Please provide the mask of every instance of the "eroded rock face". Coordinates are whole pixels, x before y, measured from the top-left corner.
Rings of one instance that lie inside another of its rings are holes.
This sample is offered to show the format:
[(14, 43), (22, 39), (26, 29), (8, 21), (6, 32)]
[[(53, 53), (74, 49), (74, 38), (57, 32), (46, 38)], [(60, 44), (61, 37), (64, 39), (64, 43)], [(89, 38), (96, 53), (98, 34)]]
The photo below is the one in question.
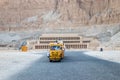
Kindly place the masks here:
[[(22, 30), (23, 28), (27, 29), (31, 29), (35, 28), (36, 29), (42, 27), (61, 27), (59, 26), (66, 27), (74, 27), (84, 25), (89, 25), (104, 24), (108, 24), (119, 23), (120, 21), (120, 8), (119, 3), (120, 5), (120, 0), (0, 0), (0, 30), (5, 30), (3, 29), (17, 31), (18, 30)], [(4, 29), (1, 27), (9, 27), (8, 29), (4, 28)]]
[(74, 23), (76, 22), (80, 24), (109, 24), (116, 23), (120, 22), (120, 7), (119, 5), (120, 1), (118, 0), (56, 0), (56, 5), (55, 10), (62, 14), (62, 18), (61, 19), (65, 21), (72, 21)]

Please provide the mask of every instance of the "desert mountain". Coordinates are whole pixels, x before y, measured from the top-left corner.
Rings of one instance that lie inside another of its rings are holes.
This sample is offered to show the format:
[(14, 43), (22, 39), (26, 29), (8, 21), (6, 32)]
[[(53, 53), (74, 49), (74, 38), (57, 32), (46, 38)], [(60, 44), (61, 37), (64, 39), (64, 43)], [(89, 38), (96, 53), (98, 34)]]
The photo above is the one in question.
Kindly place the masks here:
[(119, 23), (120, 21), (120, 8), (119, 3), (120, 5), (120, 0), (0, 0), (0, 30), (9, 30), (11, 29), (16, 30), (16, 27), (18, 31), (19, 30), (23, 28), (26, 29), (29, 27), (29, 29), (35, 28), (36, 29), (42, 27), (61, 27), (59, 26), (68, 27), (78, 27), (82, 25), (87, 25), (110, 24)]

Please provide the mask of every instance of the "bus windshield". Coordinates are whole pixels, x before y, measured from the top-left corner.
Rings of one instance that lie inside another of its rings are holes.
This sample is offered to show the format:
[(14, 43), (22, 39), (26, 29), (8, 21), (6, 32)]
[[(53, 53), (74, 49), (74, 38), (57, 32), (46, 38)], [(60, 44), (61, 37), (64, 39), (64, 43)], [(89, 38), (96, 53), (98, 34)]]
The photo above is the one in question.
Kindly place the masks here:
[(60, 50), (61, 49), (60, 46), (51, 46), (51, 50)]

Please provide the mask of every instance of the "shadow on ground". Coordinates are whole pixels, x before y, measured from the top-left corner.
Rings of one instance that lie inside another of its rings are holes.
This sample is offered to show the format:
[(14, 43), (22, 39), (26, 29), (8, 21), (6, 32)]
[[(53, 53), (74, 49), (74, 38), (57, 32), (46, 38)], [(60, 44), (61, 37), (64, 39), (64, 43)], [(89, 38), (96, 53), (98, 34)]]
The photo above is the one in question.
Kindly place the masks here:
[[(50, 62), (45, 53), (43, 53), (44, 56), (38, 60), (36, 62), (32, 63), (30, 67), (19, 72), (7, 79), (8, 80), (119, 80), (120, 70), (120, 64), (111, 62), (104, 60), (98, 59), (94, 57), (89, 56), (82, 53), (87, 52), (85, 51), (66, 51), (64, 59), (60, 62)], [(37, 54), (38, 56), (40, 55), (38, 54)]]

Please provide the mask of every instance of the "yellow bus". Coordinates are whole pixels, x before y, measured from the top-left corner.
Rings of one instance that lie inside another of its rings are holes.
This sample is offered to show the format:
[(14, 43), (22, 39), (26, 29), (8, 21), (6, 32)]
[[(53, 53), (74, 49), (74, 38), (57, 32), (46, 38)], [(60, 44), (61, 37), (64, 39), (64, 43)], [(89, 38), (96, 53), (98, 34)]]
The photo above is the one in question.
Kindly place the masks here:
[(63, 60), (64, 56), (64, 50), (65, 52), (64, 44), (60, 43), (50, 43), (49, 46), (50, 46), (49, 55), (49, 60), (50, 62), (55, 61), (59, 61), (60, 62), (62, 58)]

